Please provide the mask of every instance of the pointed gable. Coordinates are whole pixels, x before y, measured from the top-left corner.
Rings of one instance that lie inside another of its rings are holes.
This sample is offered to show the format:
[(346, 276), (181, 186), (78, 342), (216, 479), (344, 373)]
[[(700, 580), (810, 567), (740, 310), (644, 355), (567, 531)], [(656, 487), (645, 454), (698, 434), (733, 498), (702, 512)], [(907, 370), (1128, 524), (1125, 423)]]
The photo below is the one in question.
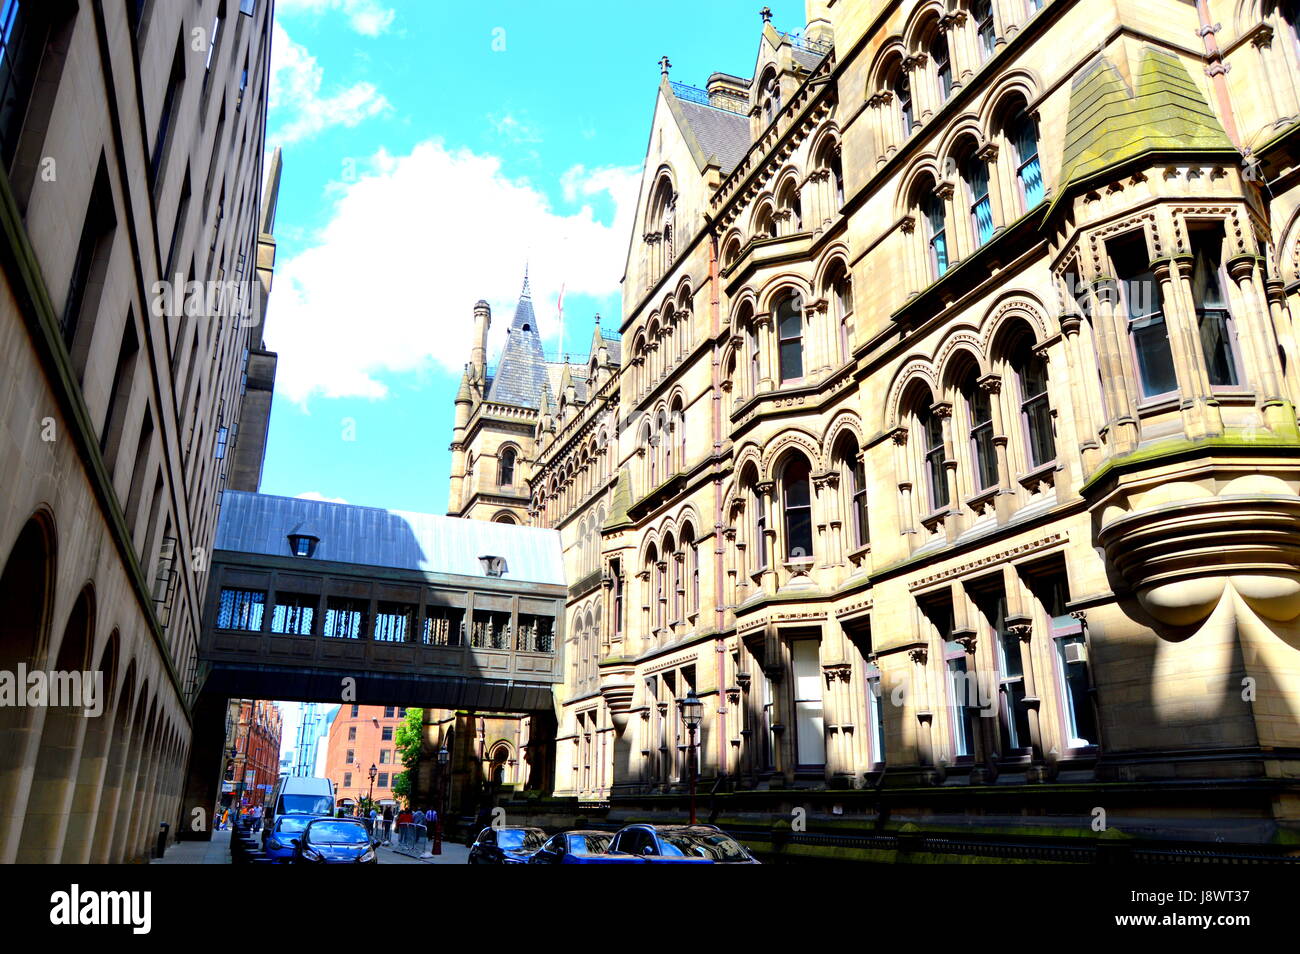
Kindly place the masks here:
[(533, 408), (539, 407), (542, 388), (546, 379), (547, 369), (532, 303), (527, 273), (524, 284), (488, 394), (488, 400), (497, 403)]

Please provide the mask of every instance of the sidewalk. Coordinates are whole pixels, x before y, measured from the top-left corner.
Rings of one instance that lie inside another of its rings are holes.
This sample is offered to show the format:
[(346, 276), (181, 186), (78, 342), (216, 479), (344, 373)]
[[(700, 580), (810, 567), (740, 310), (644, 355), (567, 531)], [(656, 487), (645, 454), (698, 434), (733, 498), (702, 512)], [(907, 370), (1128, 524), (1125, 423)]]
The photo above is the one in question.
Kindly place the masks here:
[(230, 847), (231, 830), (215, 831), (210, 841), (179, 841), (172, 844), (161, 859), (152, 859), (150, 863), (155, 864), (231, 864)]
[(462, 844), (444, 841), (442, 845), (442, 854), (437, 857), (418, 857), (406, 854), (385, 846), (380, 848), (380, 863), (420, 863), (424, 864), (459, 865), (468, 864), (469, 848)]

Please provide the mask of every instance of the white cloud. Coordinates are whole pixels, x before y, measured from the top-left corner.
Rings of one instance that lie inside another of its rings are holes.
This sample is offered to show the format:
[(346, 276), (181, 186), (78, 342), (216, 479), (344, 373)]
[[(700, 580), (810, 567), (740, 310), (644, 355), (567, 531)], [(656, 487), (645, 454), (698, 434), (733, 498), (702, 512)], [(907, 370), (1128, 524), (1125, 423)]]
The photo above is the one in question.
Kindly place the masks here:
[(302, 493), (296, 494), (295, 497), (301, 499), (342, 504), (348, 504), (347, 500), (343, 498), (329, 497), (318, 491), (310, 491)]
[[(473, 302), (484, 297), (493, 307), (493, 357), (512, 315), (525, 261), (529, 262), (535, 311), (545, 339), (557, 334), (555, 303), (562, 282), (567, 295), (605, 296), (617, 292), (623, 268), (640, 170), (631, 168), (571, 169), (564, 177), (566, 195), (578, 197), (608, 193), (617, 210), (611, 225), (599, 222), (588, 204), (569, 214), (555, 211), (544, 194), (528, 183), (504, 176), (499, 159), (427, 140), (402, 157), (380, 151), (357, 182), (335, 184), (336, 205), (316, 244), (277, 266), (267, 325), (268, 344), (279, 352), (276, 387), (282, 395), (304, 404), (311, 395), (381, 397), (386, 393), (380, 374), (432, 368), (458, 373), (470, 356)], [(570, 312), (571, 331), (579, 319)]]
[(274, 27), (271, 83), (269, 94), (269, 106), (272, 128), (267, 139), (274, 144), (283, 145), (312, 137), (326, 129), (336, 126), (353, 127), (364, 120), (390, 110), (391, 105), (372, 83), (361, 81), (322, 97), (323, 69), (305, 47), (293, 41), (277, 22)]
[(321, 16), (330, 11), (340, 11), (347, 17), (353, 30), (366, 36), (376, 36), (384, 32), (393, 22), (396, 15), (393, 9), (385, 7), (374, 0), (278, 0), (276, 13), (296, 13), (303, 12)]
[(533, 143), (539, 143), (543, 141), (540, 130), (532, 123), (526, 119), (508, 112), (504, 114), (489, 114), (487, 118), (497, 134), (508, 141), (516, 144)]

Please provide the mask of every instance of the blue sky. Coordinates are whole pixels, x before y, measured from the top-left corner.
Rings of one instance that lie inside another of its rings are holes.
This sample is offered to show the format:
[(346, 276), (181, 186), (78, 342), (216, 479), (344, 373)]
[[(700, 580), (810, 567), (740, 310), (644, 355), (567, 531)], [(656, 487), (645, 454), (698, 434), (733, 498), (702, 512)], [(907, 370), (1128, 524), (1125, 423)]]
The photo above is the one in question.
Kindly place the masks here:
[[(483, 297), (494, 307), (493, 360), (520, 289), (524, 262), (530, 263), (534, 302), (548, 351), (560, 351), (556, 298), (564, 285), (564, 351), (585, 355), (597, 312), (608, 331), (619, 325), (620, 281), (662, 55), (671, 57), (673, 79), (701, 86), (715, 69), (748, 76), (756, 56), (762, 3), (717, 0), (639, 4), (493, 0), (454, 7), (439, 0), (278, 0), (268, 143), (283, 148), (285, 164), (276, 222), (277, 267), (265, 338), (280, 360), (262, 491), (321, 497), (395, 509), (445, 512), (454, 396), (469, 347), (472, 304)], [(768, 0), (778, 29), (797, 30), (803, 26), (803, 3)]]

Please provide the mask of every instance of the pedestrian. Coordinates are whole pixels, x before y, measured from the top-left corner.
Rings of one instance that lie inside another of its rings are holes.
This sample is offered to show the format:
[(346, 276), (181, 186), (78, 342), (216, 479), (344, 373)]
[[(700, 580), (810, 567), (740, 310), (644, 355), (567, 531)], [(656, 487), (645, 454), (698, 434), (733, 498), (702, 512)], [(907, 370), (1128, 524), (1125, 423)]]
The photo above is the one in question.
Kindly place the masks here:
[(436, 829), (438, 821), (438, 814), (436, 810), (431, 807), (425, 811), (424, 816), (427, 838), (432, 843), (435, 839)]
[(262, 823), (263, 807), (261, 803), (256, 803), (251, 811), (252, 823), (252, 830), (257, 831), (261, 830)]

